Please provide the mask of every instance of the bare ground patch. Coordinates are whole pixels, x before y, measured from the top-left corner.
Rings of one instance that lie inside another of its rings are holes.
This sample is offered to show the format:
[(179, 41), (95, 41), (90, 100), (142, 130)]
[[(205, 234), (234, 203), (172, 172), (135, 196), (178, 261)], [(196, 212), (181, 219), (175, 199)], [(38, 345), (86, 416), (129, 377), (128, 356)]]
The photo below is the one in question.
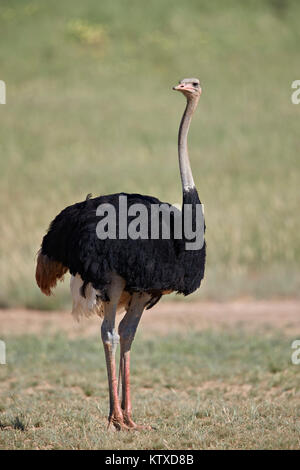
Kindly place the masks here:
[[(155, 334), (164, 335), (175, 331), (201, 330), (209, 328), (229, 328), (233, 326), (242, 326), (248, 329), (266, 328), (270, 327), (283, 330), (288, 333), (300, 333), (300, 301), (296, 300), (260, 301), (239, 301), (219, 303), (215, 302), (162, 302), (151, 310), (144, 313), (140, 328), (144, 335)], [(58, 332), (65, 332), (69, 337), (84, 336), (91, 336), (99, 334), (101, 319), (95, 316), (88, 319), (82, 319), (79, 323), (74, 321), (70, 313), (66, 311), (44, 311), (20, 309), (1, 309), (0, 314), (0, 335), (10, 335), (47, 333), (54, 334)]]

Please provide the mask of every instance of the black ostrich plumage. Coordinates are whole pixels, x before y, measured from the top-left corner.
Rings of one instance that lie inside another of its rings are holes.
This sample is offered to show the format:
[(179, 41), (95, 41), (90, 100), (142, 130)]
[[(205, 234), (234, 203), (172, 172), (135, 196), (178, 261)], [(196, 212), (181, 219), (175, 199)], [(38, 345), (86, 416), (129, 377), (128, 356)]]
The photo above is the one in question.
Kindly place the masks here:
[[(171, 239), (163, 239), (160, 234), (158, 239), (150, 239), (151, 219), (149, 215), (149, 239), (119, 239), (117, 226), (117, 238), (101, 240), (96, 235), (96, 227), (101, 218), (96, 215), (97, 206), (108, 203), (114, 206), (117, 215), (116, 220), (118, 225), (119, 195), (127, 196), (127, 208), (134, 204), (142, 204), (149, 209), (152, 204), (163, 204), (157, 198), (138, 194), (118, 193), (94, 198), (88, 198), (84, 201), (68, 206), (55, 217), (42, 241), (41, 252), (52, 260), (62, 263), (74, 275), (79, 274), (84, 282), (82, 293), (83, 297), (85, 287), (89, 282), (98, 291), (102, 300), (109, 300), (107, 292), (113, 271), (126, 280), (126, 290), (130, 292), (148, 292), (152, 294), (153, 298), (158, 300), (164, 291), (172, 291), (182, 294), (187, 295), (195, 291), (200, 285), (204, 275), (206, 247), (205, 243), (200, 250), (186, 250), (184, 238), (180, 240), (174, 238), (171, 231)], [(195, 205), (200, 203), (197, 191), (194, 189), (183, 194), (183, 204)], [(128, 222), (135, 217), (128, 217)]]

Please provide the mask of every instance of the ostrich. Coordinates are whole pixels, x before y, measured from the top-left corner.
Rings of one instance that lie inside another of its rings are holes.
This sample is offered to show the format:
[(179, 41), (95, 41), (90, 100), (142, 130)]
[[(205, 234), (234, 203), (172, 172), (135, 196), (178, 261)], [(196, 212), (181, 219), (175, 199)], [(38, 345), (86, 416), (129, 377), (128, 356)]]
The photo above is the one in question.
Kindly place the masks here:
[[(151, 196), (136, 194), (119, 193), (93, 198), (89, 194), (86, 200), (67, 207), (55, 217), (43, 239), (37, 260), (36, 273), (36, 281), (42, 292), (49, 296), (58, 279), (62, 279), (68, 270), (71, 275), (70, 287), (73, 303), (72, 313), (77, 316), (95, 313), (102, 317), (101, 336), (105, 353), (108, 381), (110, 406), (108, 420), (108, 427), (112, 424), (117, 430), (142, 429), (150, 427), (137, 425), (132, 418), (130, 391), (130, 349), (143, 311), (152, 307), (165, 295), (174, 292), (187, 295), (193, 292), (199, 287), (204, 276), (205, 258), (205, 241), (198, 249), (186, 250), (185, 237), (176, 239), (173, 230), (168, 240), (160, 235), (154, 239), (150, 237), (133, 239), (119, 236), (113, 239), (107, 238), (99, 239), (96, 234), (99, 218), (96, 213), (98, 206), (110, 204), (118, 214), (121, 210), (119, 201), (121, 196), (126, 197), (129, 210), (134, 204), (141, 204), (149, 210), (151, 205), (162, 204), (159, 200)], [(194, 182), (190, 165), (187, 146), (187, 137), (192, 117), (202, 92), (199, 80), (195, 78), (181, 80), (173, 89), (182, 92), (187, 101), (185, 110), (180, 123), (178, 138), (178, 156), (183, 195), (182, 211), (177, 211), (184, 215), (186, 206), (192, 208), (191, 224), (196, 225), (198, 214), (196, 210), (201, 204)], [(117, 346), (120, 342), (119, 378), (117, 378), (115, 357)], [(116, 332), (116, 313), (125, 313)]]

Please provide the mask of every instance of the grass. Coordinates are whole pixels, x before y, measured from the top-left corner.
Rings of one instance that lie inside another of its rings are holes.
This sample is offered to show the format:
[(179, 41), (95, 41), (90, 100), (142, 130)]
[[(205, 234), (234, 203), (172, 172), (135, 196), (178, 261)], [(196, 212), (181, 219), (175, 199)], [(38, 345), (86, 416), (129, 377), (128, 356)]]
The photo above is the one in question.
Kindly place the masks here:
[(171, 202), (178, 202), (181, 198), (176, 151), (176, 135), (184, 100), (170, 90), (180, 77), (198, 75), (203, 83), (203, 96), (190, 133), (190, 151), (195, 178), (206, 213), (208, 253), (206, 278), (201, 295), (207, 298), (223, 298), (241, 296), (267, 297), (299, 295), (300, 220), (297, 216), (299, 205), (299, 107), (291, 103), (291, 82), (299, 77), (299, 1), (271, 0), (246, 2), (151, 0), (143, 5), (137, 0), (108, 2), (69, 0), (58, 2), (26, 0), (3, 0), (0, 7), (1, 77), (7, 85), (7, 105), (0, 105), (0, 213), (2, 221), (0, 243), (0, 305), (54, 308), (68, 305), (66, 285), (53, 300), (44, 299), (34, 285), (34, 258), (49, 222), (65, 206), (83, 199), (90, 191), (95, 195), (123, 191), (151, 194)]
[(150, 423), (157, 429), (138, 433), (111, 433), (106, 431), (106, 417), (108, 409), (108, 399), (105, 364), (99, 338), (69, 339), (62, 335), (53, 335), (6, 337), (7, 351), (7, 366), (1, 366), (0, 437), (0, 448), (11, 449), (265, 449), (297, 449), (300, 443), (300, 420), (298, 367), (291, 363), (291, 338), (273, 329), (251, 333), (238, 328), (225, 330), (209, 330), (184, 334), (176, 333), (150, 339), (144, 336), (138, 337), (134, 345), (132, 358), (132, 377), (134, 416), (138, 422)]

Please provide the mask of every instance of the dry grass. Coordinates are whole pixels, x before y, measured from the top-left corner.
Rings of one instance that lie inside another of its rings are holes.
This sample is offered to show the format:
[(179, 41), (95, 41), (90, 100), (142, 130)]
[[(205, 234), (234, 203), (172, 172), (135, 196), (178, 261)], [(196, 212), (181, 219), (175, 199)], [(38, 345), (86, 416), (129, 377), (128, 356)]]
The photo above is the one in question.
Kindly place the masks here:
[[(146, 313), (134, 344), (132, 356), (132, 378), (134, 414), (137, 421), (151, 424), (157, 429), (138, 433), (106, 433), (106, 418), (108, 403), (105, 363), (99, 336), (99, 321), (91, 321), (91, 328), (84, 324), (80, 329), (66, 313), (8, 312), (2, 311), (0, 315), (2, 329), (1, 338), (5, 339), (7, 347), (7, 365), (0, 367), (0, 447), (7, 449), (281, 449), (298, 449), (300, 444), (299, 367), (291, 364), (291, 343), (299, 334), (299, 303), (248, 303), (228, 304), (178, 304), (166, 303)], [(12, 330), (13, 321), (16, 327), (13, 335)]]

